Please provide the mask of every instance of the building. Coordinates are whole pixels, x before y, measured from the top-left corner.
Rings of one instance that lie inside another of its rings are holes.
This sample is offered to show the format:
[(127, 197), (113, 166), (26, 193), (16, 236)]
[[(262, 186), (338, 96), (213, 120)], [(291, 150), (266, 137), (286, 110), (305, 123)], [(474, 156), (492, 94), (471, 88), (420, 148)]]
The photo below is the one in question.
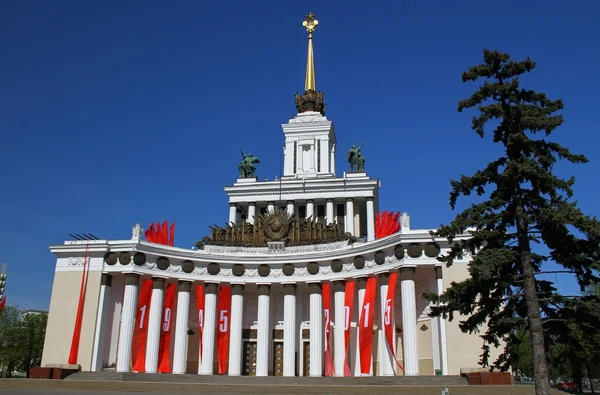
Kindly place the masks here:
[(308, 58), (304, 93), (296, 96), (297, 115), (282, 126), (285, 144), (284, 174), (277, 181), (259, 181), (254, 174), (256, 158), (243, 153), (239, 179), (225, 190), (229, 198), (229, 225), (225, 228), (214, 227), (195, 250), (170, 246), (166, 223), (144, 234), (137, 224), (130, 240), (76, 240), (49, 247), (57, 258), (42, 366), (80, 365), (84, 371), (99, 371), (108, 367), (120, 371), (275, 376), (413, 375), (458, 374), (465, 369), (477, 368), (482, 342), (476, 335), (462, 334), (456, 322), (427, 316), (429, 302), (422, 296), (424, 292), (440, 292), (452, 282), (467, 277), (466, 261), (446, 269), (435, 258), (449, 247), (446, 241), (433, 238), (429, 229), (411, 229), (409, 216), (405, 213), (400, 217), (401, 230), (385, 234), (375, 225), (378, 217), (398, 224), (398, 217), (379, 214), (379, 181), (366, 173), (360, 147), (352, 147), (349, 154), (351, 168), (338, 177), (336, 134), (332, 121), (326, 118), (323, 94), (316, 90), (313, 56), (313, 33), (318, 22), (311, 13), (303, 23), (308, 33)]

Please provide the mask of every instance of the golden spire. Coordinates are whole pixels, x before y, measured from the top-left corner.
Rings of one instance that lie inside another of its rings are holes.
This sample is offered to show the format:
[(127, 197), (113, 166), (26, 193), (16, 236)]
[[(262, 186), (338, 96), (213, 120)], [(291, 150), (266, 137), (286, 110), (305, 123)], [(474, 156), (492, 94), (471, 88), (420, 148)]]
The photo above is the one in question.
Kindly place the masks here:
[(313, 33), (315, 29), (318, 24), (318, 20), (315, 19), (316, 15), (315, 15), (310, 12), (306, 17), (305, 15), (306, 20), (303, 21), (303, 25), (306, 29), (308, 33), (308, 52), (306, 73), (305, 84), (305, 92), (312, 91), (316, 91), (316, 87), (314, 66), (313, 45)]

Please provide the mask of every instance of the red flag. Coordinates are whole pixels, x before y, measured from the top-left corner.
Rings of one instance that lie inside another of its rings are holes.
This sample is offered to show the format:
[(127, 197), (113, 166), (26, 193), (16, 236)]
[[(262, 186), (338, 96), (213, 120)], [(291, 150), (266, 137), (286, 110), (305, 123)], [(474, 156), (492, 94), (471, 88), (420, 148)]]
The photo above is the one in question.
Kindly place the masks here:
[(397, 280), (398, 272), (392, 272), (389, 277), (389, 281), (388, 286), (386, 299), (384, 319), (384, 329), (386, 340), (390, 348), (393, 358), (396, 362), (400, 369), (404, 371), (403, 366), (397, 361), (394, 345), (394, 332), (393, 321), (392, 317), (394, 317), (394, 307), (395, 289)]
[(169, 236), (169, 240), (168, 244), (169, 246), (173, 246), (174, 244), (174, 236), (175, 226), (175, 222), (173, 222), (170, 227)]
[(350, 339), (351, 331), (351, 323), (353, 307), (355, 284), (356, 283), (352, 281), (348, 281), (345, 286), (345, 307), (344, 305), (345, 313), (344, 324), (345, 346), (345, 355), (344, 372), (344, 376), (352, 376), (348, 360), (348, 351)]
[(146, 240), (149, 242), (155, 242), (155, 232), (154, 223), (151, 223), (151, 224), (148, 230), (149, 231), (147, 237), (146, 235)]
[(147, 339), (147, 334), (152, 287), (152, 279), (143, 280), (138, 303), (132, 345), (132, 371), (145, 372), (145, 362)]
[(367, 281), (365, 293), (359, 321), (359, 338), (360, 360), (361, 374), (369, 374), (371, 369), (372, 349), (373, 326), (376, 288), (376, 277), (369, 277)]
[(205, 301), (204, 303), (205, 298), (204, 287), (203, 285), (196, 285), (196, 303), (198, 314), (199, 339), (199, 363), (202, 359), (202, 337), (204, 321), (204, 309)]
[(162, 228), (160, 234), (160, 244), (162, 244), (166, 245), (168, 242), (168, 234), (167, 221), (165, 220), (162, 225)]
[(219, 368), (219, 374), (227, 374), (229, 347), (230, 311), (231, 307), (231, 287), (228, 285), (222, 285), (219, 287), (218, 302), (218, 314), (217, 339), (218, 360)]
[(330, 340), (331, 316), (331, 285), (328, 283), (323, 283), (322, 287), (323, 297), (324, 320), (325, 348), (325, 376), (333, 376), (334, 372), (334, 367), (331, 352)]
[(160, 338), (158, 358), (159, 365), (158, 370), (159, 373), (171, 373), (170, 356), (170, 344), (173, 319), (173, 313), (176, 285), (174, 284), (168, 284), (166, 288), (162, 316)]
[(0, 295), (0, 314), (1, 314), (3, 309), (5, 308), (6, 304), (6, 299), (5, 295)]
[(77, 364), (78, 352), (79, 347), (84, 308), (86, 289), (87, 291), (87, 280), (89, 272), (88, 256), (88, 245), (87, 243), (83, 262), (82, 275), (76, 319), (73, 333), (71, 346), (68, 361), (69, 364)]

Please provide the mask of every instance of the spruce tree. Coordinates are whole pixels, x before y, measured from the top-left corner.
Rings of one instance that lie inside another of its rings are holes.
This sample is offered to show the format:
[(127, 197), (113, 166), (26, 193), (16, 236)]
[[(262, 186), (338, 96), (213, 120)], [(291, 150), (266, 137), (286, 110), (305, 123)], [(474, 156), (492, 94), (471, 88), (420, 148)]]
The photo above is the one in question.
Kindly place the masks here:
[(451, 182), (450, 205), (454, 211), (459, 197), (476, 194), (480, 197), (447, 225), (442, 225), (433, 235), (449, 239), (452, 248), (438, 259), (450, 267), (456, 259), (468, 259), (469, 278), (458, 283), (454, 282), (439, 298), (435, 295), (425, 295), (436, 304), (430, 315), (442, 315), (452, 320), (456, 312), (466, 317), (459, 324), (462, 331), (472, 333), (482, 331), (483, 349), (481, 365), (490, 365), (490, 348), (504, 345), (503, 353), (493, 364), (495, 368), (507, 369), (510, 365), (510, 344), (518, 328), (528, 330), (531, 335), (534, 377), (537, 395), (549, 394), (548, 369), (544, 333), (545, 320), (557, 320), (562, 299), (551, 282), (541, 279), (539, 275), (545, 262), (553, 261), (575, 276), (582, 289), (598, 278), (600, 224), (597, 218), (584, 215), (572, 199), (574, 178), (561, 179), (554, 172), (554, 165), (560, 160), (576, 163), (587, 163), (585, 156), (572, 153), (566, 148), (547, 138), (563, 123), (561, 99), (551, 100), (545, 94), (522, 88), (520, 77), (535, 68), (533, 60), (515, 61), (508, 54), (484, 49), (483, 63), (469, 68), (462, 76), (463, 82), (484, 80), (471, 97), (459, 102), (458, 111), (476, 109), (471, 128), (483, 139), (490, 133), (493, 143), (503, 145), (503, 154), (481, 170)]

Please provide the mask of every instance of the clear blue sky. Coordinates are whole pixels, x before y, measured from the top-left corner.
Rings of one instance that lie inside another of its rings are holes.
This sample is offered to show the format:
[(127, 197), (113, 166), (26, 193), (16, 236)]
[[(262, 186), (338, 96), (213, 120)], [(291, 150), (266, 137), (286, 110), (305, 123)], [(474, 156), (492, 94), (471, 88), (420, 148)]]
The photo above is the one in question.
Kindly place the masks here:
[[(449, 180), (475, 171), (494, 157), (498, 150), (470, 131), (471, 114), (457, 113), (457, 101), (470, 95), (477, 85), (461, 83), (461, 72), (482, 60), (482, 48), (499, 49), (519, 59), (530, 56), (538, 66), (523, 84), (565, 100), (565, 124), (556, 134), (555, 139), (590, 158), (589, 165), (559, 167), (560, 174), (577, 176), (576, 197), (586, 213), (596, 215), (600, 162), (598, 122), (600, 2), (541, 0), (492, 2), (477, 0), (459, 1), (317, 2), (261, 1), (65, 1), (4, 0), (0, 4), (0, 262), (9, 262), (8, 302), (24, 308), (48, 308), (55, 260), (47, 246), (62, 243), (70, 233), (90, 233), (109, 239), (130, 238), (132, 225), (167, 219), (176, 222), (176, 246), (189, 247), (208, 232), (208, 225), (226, 222), (229, 207), (222, 187), (235, 181), (240, 147), (260, 157), (259, 178), (272, 179), (278, 174), (283, 141), (280, 124), (295, 116), (293, 93), (303, 90), (307, 36), (300, 23), (310, 10), (321, 20), (315, 36), (317, 88), (325, 92), (328, 117), (335, 123), (338, 140), (338, 172), (344, 171), (345, 161), (341, 153), (364, 140), (368, 175), (382, 180), (381, 209), (409, 212), (413, 228), (433, 228), (454, 218), (448, 204)], [(558, 277), (567, 293), (576, 291), (572, 283)]]

